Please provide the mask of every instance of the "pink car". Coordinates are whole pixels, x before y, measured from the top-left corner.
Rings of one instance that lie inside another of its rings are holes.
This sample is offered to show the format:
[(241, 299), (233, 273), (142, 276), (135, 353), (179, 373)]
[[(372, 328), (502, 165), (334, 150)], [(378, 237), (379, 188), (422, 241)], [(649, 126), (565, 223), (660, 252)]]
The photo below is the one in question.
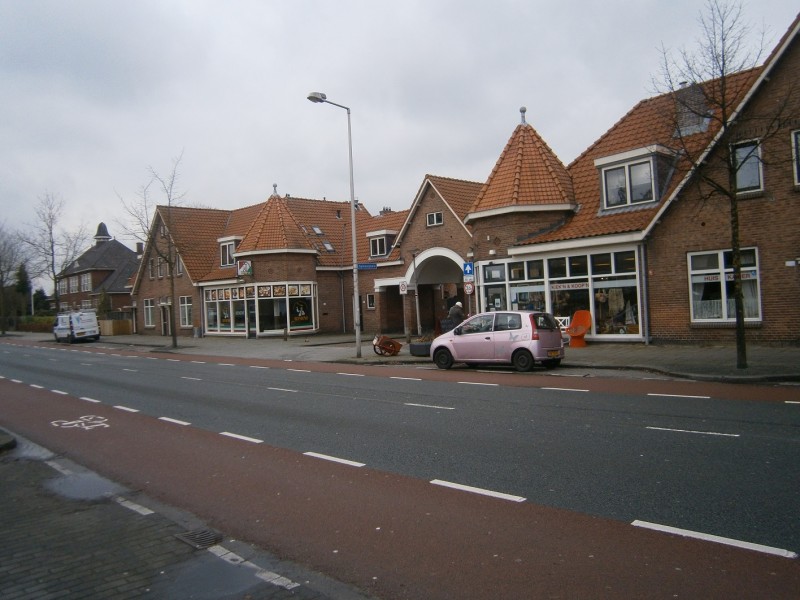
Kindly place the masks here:
[(431, 344), (430, 356), (439, 369), (450, 369), (455, 362), (470, 364), (493, 363), (511, 363), (519, 371), (529, 371), (537, 361), (549, 369), (559, 366), (565, 354), (561, 330), (552, 315), (548, 313), (524, 311), (498, 311), (478, 314), (469, 318), (450, 331), (437, 337)]

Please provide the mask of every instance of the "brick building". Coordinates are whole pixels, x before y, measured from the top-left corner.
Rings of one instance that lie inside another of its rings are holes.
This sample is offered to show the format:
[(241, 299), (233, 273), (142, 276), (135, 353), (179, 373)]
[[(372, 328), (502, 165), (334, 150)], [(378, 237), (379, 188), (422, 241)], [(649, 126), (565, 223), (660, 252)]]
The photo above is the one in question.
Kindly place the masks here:
[(103, 303), (108, 310), (114, 312), (126, 311), (130, 304), (130, 290), (127, 286), (128, 279), (138, 270), (138, 258), (135, 252), (111, 237), (105, 224), (100, 222), (94, 239), (96, 243), (66, 267), (57, 278), (56, 284), (58, 288), (61, 310), (96, 309)]
[[(641, 101), (568, 166), (563, 165), (521, 113), (521, 118), (485, 183), (426, 175), (408, 210), (371, 215), (359, 206), (356, 229), (361, 323), (365, 332), (416, 333), (436, 331), (452, 302), (460, 299), (468, 312), (513, 308), (548, 310), (566, 324), (577, 309), (590, 310), (594, 322), (588, 340), (722, 342), (733, 340), (730, 202), (707, 186), (709, 170), (733, 152), (740, 221), (745, 319), (750, 340), (796, 344), (800, 337), (794, 325), (800, 318), (800, 98), (796, 88), (800, 68), (797, 18), (763, 66), (727, 77), (727, 101), (739, 117), (722, 130), (713, 107), (687, 113), (685, 106), (702, 107), (703, 94), (719, 82), (707, 82)], [(282, 197), (275, 193), (263, 203), (233, 211), (160, 207), (153, 227), (174, 245), (181, 259), (176, 265), (181, 334), (260, 336), (352, 331), (352, 258), (349, 203)], [(147, 248), (133, 290), (141, 332), (167, 334), (172, 300), (165, 267)], [(702, 154), (701, 164), (686, 158)]]

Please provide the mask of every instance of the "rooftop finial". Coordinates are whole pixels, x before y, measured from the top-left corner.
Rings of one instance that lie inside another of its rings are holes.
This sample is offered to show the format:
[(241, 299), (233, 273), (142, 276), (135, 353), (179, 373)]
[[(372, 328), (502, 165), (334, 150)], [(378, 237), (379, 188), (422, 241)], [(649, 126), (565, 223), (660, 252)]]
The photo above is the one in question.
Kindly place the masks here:
[(275, 182), (273, 185), (273, 195), (277, 195), (277, 185)]
[(521, 118), (521, 124), (526, 124), (525, 114), (527, 110), (525, 106), (521, 106), (519, 110), (520, 110)]

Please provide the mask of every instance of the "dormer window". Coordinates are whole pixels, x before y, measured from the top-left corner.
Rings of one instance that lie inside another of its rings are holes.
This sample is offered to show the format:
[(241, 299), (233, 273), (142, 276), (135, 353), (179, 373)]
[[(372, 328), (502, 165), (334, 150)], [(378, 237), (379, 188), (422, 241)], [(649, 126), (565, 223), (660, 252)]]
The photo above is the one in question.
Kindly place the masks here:
[(394, 230), (382, 229), (383, 230), (378, 230), (367, 232), (367, 236), (370, 242), (370, 256), (375, 257), (386, 256), (391, 250), (398, 232)]
[(672, 153), (666, 148), (659, 146), (651, 146), (595, 160), (595, 165), (600, 170), (604, 209), (612, 209), (652, 202), (659, 198), (660, 191), (670, 170), (669, 165)]
[(236, 263), (233, 255), (235, 251), (235, 242), (231, 241), (220, 244), (220, 252), (221, 260), (220, 265), (224, 267), (228, 266), (232, 266)]
[(645, 161), (602, 170), (603, 172), (605, 203), (607, 208), (612, 208), (630, 204), (653, 201), (654, 197), (654, 186), (651, 161)]
[(383, 256), (387, 253), (386, 250), (386, 237), (381, 237), (379, 238), (374, 238), (370, 240), (370, 256)]

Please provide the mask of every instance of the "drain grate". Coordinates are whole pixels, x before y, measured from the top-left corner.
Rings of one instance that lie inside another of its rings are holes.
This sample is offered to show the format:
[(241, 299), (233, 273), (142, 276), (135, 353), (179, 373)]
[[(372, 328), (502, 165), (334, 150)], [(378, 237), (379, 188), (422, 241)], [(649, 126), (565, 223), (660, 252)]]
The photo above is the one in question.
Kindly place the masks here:
[(218, 543), (222, 540), (222, 534), (216, 531), (209, 529), (202, 528), (174, 535), (175, 537), (184, 542), (197, 549), (206, 549)]

